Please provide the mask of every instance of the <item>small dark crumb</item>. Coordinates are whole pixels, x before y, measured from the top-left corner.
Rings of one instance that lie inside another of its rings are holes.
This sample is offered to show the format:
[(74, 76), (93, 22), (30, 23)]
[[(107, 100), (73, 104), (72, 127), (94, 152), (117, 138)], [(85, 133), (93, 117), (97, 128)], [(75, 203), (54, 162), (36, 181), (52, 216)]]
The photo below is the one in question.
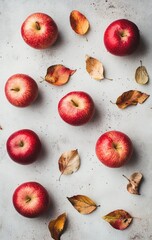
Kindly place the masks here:
[(109, 5), (108, 9), (109, 8), (115, 8), (115, 6), (113, 5)]
[(0, 125), (0, 130), (4, 130), (3, 129)]

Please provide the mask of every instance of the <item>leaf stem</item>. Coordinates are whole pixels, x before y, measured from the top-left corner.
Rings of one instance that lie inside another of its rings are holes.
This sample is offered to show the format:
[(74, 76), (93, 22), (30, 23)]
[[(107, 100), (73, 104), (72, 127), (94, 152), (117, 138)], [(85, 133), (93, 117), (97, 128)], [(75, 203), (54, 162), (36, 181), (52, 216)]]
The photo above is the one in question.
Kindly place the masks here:
[(121, 175), (128, 180), (130, 183), (130, 179), (128, 178), (124, 175)]
[(63, 171), (60, 175), (58, 180), (60, 181), (62, 174), (63, 176)]
[(115, 104), (117, 103), (115, 103), (110, 100), (110, 103)]
[(40, 78), (43, 80), (39, 81), (41, 83), (45, 81), (46, 80), (42, 77)]
[(113, 79), (105, 77), (103, 78), (107, 80), (113, 81)]

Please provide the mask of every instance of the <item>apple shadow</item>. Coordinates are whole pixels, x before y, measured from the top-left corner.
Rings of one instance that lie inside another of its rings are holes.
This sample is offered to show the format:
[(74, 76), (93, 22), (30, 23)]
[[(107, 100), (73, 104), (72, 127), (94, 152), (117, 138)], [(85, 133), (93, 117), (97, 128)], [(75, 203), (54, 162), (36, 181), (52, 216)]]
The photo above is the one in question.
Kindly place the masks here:
[(48, 155), (48, 154), (47, 150), (44, 145), (43, 143), (41, 149), (39, 156), (38, 157), (39, 164), (40, 163), (44, 161), (44, 159), (46, 159)]
[(47, 212), (45, 213), (46, 217), (52, 217), (56, 211), (56, 209), (55, 200), (54, 200), (50, 197), (51, 193), (48, 191), (49, 192), (49, 196), (50, 200)]
[(133, 153), (130, 160), (127, 162), (127, 166), (130, 167), (138, 166), (137, 165), (138, 163), (140, 158), (138, 153), (139, 151), (138, 149), (138, 152), (135, 146), (133, 146)]
[(64, 42), (64, 39), (62, 34), (60, 33), (62, 32), (59, 32), (58, 37), (56, 41), (50, 48), (51, 49), (58, 47), (61, 45), (62, 46)]
[(99, 112), (99, 110), (95, 105), (95, 111), (93, 116), (90, 122), (90, 124), (93, 124), (99, 121), (101, 121), (101, 115), (102, 115), (100, 110)]
[(37, 107), (38, 106), (39, 107), (43, 100), (43, 99), (40, 89), (38, 95), (37, 99), (33, 102), (32, 107)]
[(139, 57), (140, 58), (147, 53), (148, 53), (148, 52), (150, 49), (150, 47), (146, 39), (143, 35), (141, 35), (140, 40), (139, 46), (137, 48), (133, 55), (136, 57)]
[(43, 218), (44, 221), (44, 218), (49, 220), (48, 222), (48, 224), (52, 216), (54, 216), (56, 211), (55, 204), (55, 200), (51, 199), (53, 198), (51, 197), (50, 196), (53, 194), (49, 192), (49, 189), (47, 189), (48, 194), (49, 194), (49, 204), (47, 209), (43, 214), (39, 216), (39, 218), (40, 222)]

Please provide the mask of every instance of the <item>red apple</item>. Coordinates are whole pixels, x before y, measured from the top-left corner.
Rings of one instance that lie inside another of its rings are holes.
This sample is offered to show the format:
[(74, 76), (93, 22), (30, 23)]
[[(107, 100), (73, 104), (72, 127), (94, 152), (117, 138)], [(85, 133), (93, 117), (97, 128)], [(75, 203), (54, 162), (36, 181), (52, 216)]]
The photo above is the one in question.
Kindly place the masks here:
[(25, 182), (15, 189), (13, 196), (13, 204), (18, 213), (19, 213), (25, 217), (33, 218), (38, 216), (44, 213), (47, 209), (49, 205), (49, 196), (47, 190), (40, 184), (36, 182)]
[(26, 107), (28, 106), (35, 101), (38, 95), (38, 86), (36, 82), (29, 76), (25, 74), (14, 74), (16, 75), (12, 75), (7, 81), (5, 85), (5, 93), (6, 97), (11, 104), (18, 107)]
[(100, 136), (96, 144), (96, 154), (99, 160), (105, 165), (112, 168), (115, 168), (123, 166), (131, 157), (133, 150), (132, 142), (131, 141), (129, 137), (125, 134), (121, 132), (113, 130), (114, 131), (109, 131)]
[(109, 25), (105, 31), (104, 36), (104, 42), (105, 46), (109, 52), (115, 55), (119, 56), (123, 56), (128, 55), (134, 52), (137, 48), (139, 44), (140, 39), (140, 35), (138, 27), (132, 22), (126, 19), (120, 19), (113, 22)]
[(49, 47), (54, 44), (57, 39), (58, 35), (58, 29), (56, 24), (52, 18), (46, 14), (42, 13), (34, 13), (29, 16), (26, 19), (23, 23), (21, 27), (21, 34), (25, 42), (30, 46), (36, 49), (44, 49)]
[(38, 136), (34, 131), (28, 129), (25, 129), (14, 132), (8, 139), (6, 145), (7, 151), (11, 159), (16, 162), (24, 165), (32, 163), (35, 161), (36, 161), (41, 149), (41, 144), (40, 140)]
[(94, 113), (94, 103), (92, 99), (86, 92), (79, 91), (75, 91), (67, 94), (60, 100), (58, 106), (58, 110), (59, 114), (64, 121), (69, 124), (76, 126), (82, 125), (88, 122), (92, 117)]

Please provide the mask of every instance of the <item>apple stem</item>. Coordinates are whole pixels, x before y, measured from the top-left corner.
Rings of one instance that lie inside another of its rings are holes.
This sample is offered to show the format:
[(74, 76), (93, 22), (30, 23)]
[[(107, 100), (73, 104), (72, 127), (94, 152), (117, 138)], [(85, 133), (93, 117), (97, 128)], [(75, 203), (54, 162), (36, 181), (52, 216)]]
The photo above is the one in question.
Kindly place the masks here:
[(118, 144), (114, 143), (113, 142), (113, 146), (115, 150), (121, 149), (121, 147), (118, 147)]
[(18, 88), (12, 88), (11, 91), (14, 91), (19, 92), (21, 90)]
[(28, 196), (26, 199), (26, 203), (30, 202), (31, 200), (32, 199)]
[(75, 107), (78, 107), (78, 104), (71, 99), (71, 101)]
[(130, 183), (130, 179), (129, 179), (124, 175), (121, 176), (125, 177)]
[(24, 145), (23, 141), (22, 140), (19, 144), (20, 147), (23, 147)]
[(37, 30), (38, 30), (42, 29), (40, 27), (40, 25), (37, 21), (35, 22)]

